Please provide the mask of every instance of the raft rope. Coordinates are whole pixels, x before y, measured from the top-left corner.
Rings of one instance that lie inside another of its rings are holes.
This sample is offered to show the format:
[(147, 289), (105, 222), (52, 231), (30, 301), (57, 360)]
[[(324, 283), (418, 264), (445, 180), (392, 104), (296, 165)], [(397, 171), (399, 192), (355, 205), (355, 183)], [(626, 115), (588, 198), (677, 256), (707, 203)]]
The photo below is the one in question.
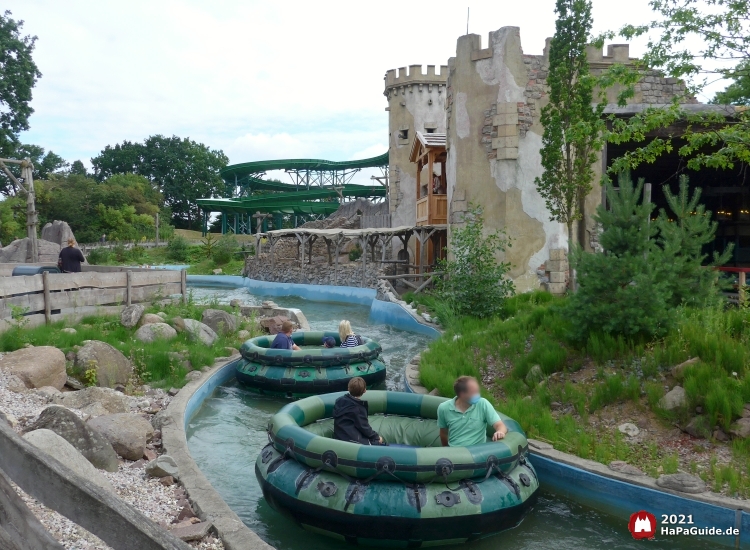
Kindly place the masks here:
[[(432, 482), (441, 475), (445, 477), (454, 471), (471, 471), (483, 467), (497, 466), (514, 462), (525, 456), (528, 451), (528, 445), (524, 447), (519, 446), (518, 452), (512, 455), (500, 458), (491, 455), (485, 463), (472, 463), (454, 464), (448, 459), (439, 459), (436, 463), (423, 465), (398, 464), (393, 461), (393, 471), (415, 473), (435, 471), (436, 475)], [(324, 462), (326, 454), (335, 458), (336, 463), (331, 465), (335, 468), (340, 465), (355, 468), (360, 468), (376, 470), (376, 475), (381, 467), (379, 462), (369, 462), (352, 459), (338, 458), (333, 451), (326, 451), (322, 454), (295, 447), (294, 442), (291, 438), (283, 439), (274, 434), (272, 428), (268, 432), (269, 440), (278, 448), (283, 447), (285, 453), (290, 452), (312, 460)]]

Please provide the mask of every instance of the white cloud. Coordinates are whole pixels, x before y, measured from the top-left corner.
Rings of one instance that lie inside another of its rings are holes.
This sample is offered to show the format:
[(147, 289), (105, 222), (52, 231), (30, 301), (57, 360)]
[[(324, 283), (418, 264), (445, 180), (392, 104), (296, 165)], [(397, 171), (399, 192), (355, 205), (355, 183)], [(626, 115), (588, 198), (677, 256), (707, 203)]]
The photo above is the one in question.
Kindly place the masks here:
[[(25, 32), (39, 36), (35, 58), (43, 75), (34, 91), (31, 130), (22, 139), (46, 147), (69, 159), (89, 159), (110, 143), (142, 139), (154, 133), (184, 135), (225, 151), (233, 162), (278, 158), (313, 157), (341, 160), (380, 154), (387, 144), (387, 115), (384, 111), (383, 76), (386, 70), (416, 63), (442, 65), (455, 53), (456, 38), (466, 31), (466, 5), (444, 2), (427, 11), (423, 3), (388, 0), (376, 3), (334, 1), (240, 2), (229, 0), (131, 0), (127, 2), (92, 2), (88, 0), (6, 0), (5, 6), (26, 23)], [(525, 52), (541, 53), (546, 37), (554, 33), (554, 0), (535, 0), (519, 3), (478, 0), (471, 3), (470, 31), (481, 35), (485, 45), (488, 32), (504, 25), (520, 25)], [(640, 23), (652, 17), (647, 0), (631, 0), (624, 15), (621, 4), (607, 0), (593, 0), (596, 31), (617, 27), (627, 21)], [(642, 41), (631, 49), (636, 54), (643, 49)]]

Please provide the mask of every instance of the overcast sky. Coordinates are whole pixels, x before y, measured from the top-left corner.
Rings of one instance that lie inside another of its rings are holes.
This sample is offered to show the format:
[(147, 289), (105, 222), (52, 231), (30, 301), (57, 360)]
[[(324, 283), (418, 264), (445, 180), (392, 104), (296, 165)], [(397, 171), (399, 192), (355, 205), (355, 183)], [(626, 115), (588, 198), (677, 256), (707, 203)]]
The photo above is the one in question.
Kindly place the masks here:
[[(456, 37), (465, 33), (467, 4), (471, 9), (469, 32), (480, 34), (486, 47), (488, 32), (504, 26), (519, 26), (525, 53), (540, 54), (546, 37), (554, 34), (554, 0), (442, 2), (405, 1), (355, 2), (312, 1), (132, 0), (5, 0), (5, 7), (25, 23), (24, 32), (39, 36), (34, 57), (43, 75), (34, 90), (32, 126), (22, 139), (54, 151), (68, 160), (88, 160), (107, 145), (127, 140), (139, 141), (153, 134), (186, 136), (224, 151), (232, 163), (275, 158), (319, 158), (343, 160), (379, 155), (387, 148), (387, 117), (382, 78), (386, 70), (417, 63), (441, 65), (455, 53)], [(595, 31), (616, 28), (627, 22), (641, 23), (653, 18), (647, 0), (593, 0)], [(642, 53), (642, 43), (631, 46), (631, 55)]]

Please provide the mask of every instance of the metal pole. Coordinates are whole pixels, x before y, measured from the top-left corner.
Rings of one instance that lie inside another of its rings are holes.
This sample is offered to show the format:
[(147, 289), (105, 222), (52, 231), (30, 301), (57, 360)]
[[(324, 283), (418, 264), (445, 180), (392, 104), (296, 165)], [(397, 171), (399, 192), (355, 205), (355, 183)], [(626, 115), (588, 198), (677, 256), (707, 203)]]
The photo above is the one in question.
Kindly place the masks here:
[(157, 247), (159, 244), (159, 225), (160, 221), (159, 217), (159, 213), (157, 211), (156, 216), (156, 224), (155, 239), (155, 243)]

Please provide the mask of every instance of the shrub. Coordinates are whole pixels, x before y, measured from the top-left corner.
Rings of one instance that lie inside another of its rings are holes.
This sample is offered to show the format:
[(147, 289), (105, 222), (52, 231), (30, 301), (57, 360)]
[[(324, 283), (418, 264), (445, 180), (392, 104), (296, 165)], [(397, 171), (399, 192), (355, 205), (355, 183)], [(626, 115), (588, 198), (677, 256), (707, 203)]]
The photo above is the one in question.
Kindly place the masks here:
[(106, 248), (94, 248), (87, 256), (87, 260), (90, 264), (97, 265), (102, 265), (108, 263), (111, 259), (112, 255), (110, 250)]
[(353, 262), (354, 261), (358, 260), (362, 255), (362, 250), (359, 244), (356, 244), (350, 251), (348, 255), (349, 260)]
[(451, 236), (451, 245), (452, 259), (439, 261), (437, 268), (445, 274), (436, 287), (437, 295), (448, 304), (455, 314), (486, 318), (499, 314), (503, 309), (505, 299), (514, 294), (514, 283), (505, 276), (511, 267), (510, 263), (497, 261), (496, 254), (505, 251), (511, 244), (503, 231), (493, 231), (485, 235), (481, 207), (472, 206), (462, 220), (464, 225), (453, 229)]
[(132, 248), (128, 251), (127, 256), (130, 261), (138, 264), (142, 263), (146, 260), (147, 256), (146, 250), (144, 247), (134, 244)]
[[(595, 218), (602, 228), (600, 239), (604, 252), (600, 254), (588, 254), (579, 249), (573, 251), (572, 258), (578, 273), (580, 289), (570, 302), (570, 313), (578, 330), (578, 338), (584, 338), (594, 330), (613, 335), (650, 338), (665, 334), (675, 321), (675, 307), (684, 304), (703, 307), (718, 303), (718, 278), (716, 272), (703, 266), (707, 257), (701, 250), (714, 239), (717, 224), (711, 221), (711, 213), (699, 204), (700, 188), (690, 195), (687, 176), (680, 178), (680, 191), (675, 195), (665, 186), (664, 192), (671, 211), (669, 215), (662, 209), (657, 220), (651, 224), (652, 203), (641, 203), (642, 180), (635, 186), (627, 172), (619, 175), (619, 189), (615, 190), (611, 183), (606, 183), (609, 209), (599, 206)], [(720, 265), (730, 258), (732, 248), (728, 247), (723, 254), (714, 254), (711, 266)]]
[(169, 242), (167, 246), (167, 255), (170, 259), (175, 261), (184, 262), (188, 260), (190, 246), (188, 240), (178, 234), (171, 240)]
[(643, 181), (633, 184), (628, 174), (620, 174), (618, 191), (607, 181), (606, 188), (610, 209), (599, 206), (595, 218), (602, 228), (600, 239), (604, 253), (587, 253), (578, 248), (573, 250), (572, 259), (578, 275), (579, 288), (568, 304), (568, 312), (573, 322), (576, 337), (584, 339), (593, 331), (629, 337), (644, 336), (650, 338), (665, 333), (672, 324), (673, 316), (667, 303), (669, 296), (668, 283), (661, 277), (658, 266), (662, 259), (657, 257), (653, 239), (656, 229), (649, 221), (654, 205), (640, 203)]
[(221, 265), (225, 264), (232, 260), (235, 253), (239, 251), (239, 244), (233, 236), (225, 235), (219, 239), (217, 243), (213, 246), (212, 255), (216, 264)]

